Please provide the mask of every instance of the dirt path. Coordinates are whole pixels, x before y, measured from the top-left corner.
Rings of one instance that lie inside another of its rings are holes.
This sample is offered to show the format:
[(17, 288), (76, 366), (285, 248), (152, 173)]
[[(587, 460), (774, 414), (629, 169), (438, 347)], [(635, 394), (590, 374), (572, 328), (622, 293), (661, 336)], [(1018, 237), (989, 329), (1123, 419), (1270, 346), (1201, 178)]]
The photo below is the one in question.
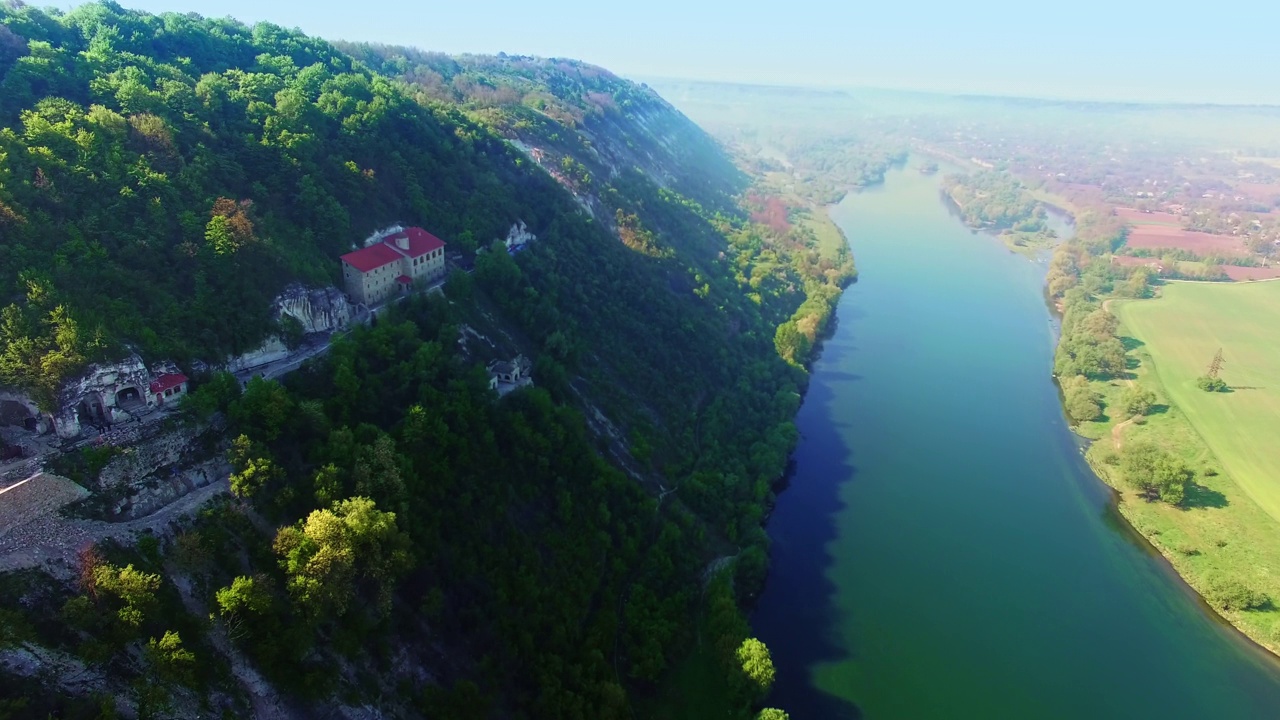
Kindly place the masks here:
[(1122, 438), (1125, 429), (1129, 426), (1133, 424), (1143, 416), (1136, 415), (1126, 420), (1117, 424), (1112, 428), (1111, 433), (1112, 440), (1114, 447), (1117, 451), (1121, 449), (1123, 444)]
[(149, 516), (122, 523), (113, 523), (77, 518), (68, 518), (55, 513), (39, 516), (22, 525), (15, 527), (0, 540), (0, 572), (10, 571), (43, 565), (52, 574), (58, 577), (68, 577), (73, 571), (77, 553), (86, 545), (109, 539), (120, 539), (148, 530), (159, 533), (170, 522), (195, 512), (210, 499), (229, 491), (229, 481), (225, 478), (187, 494)]

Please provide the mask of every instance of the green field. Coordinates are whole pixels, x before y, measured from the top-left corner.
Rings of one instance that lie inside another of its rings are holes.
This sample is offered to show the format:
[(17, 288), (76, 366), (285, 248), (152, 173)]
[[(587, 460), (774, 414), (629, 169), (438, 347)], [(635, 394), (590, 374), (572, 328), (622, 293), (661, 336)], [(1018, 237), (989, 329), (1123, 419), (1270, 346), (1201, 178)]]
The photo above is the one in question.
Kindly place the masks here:
[[(1234, 481), (1272, 517), (1280, 521), (1280, 283), (1224, 284), (1173, 283), (1165, 287), (1159, 299), (1119, 304), (1117, 312), (1133, 336), (1145, 344), (1160, 382), (1170, 399), (1185, 415)], [(1218, 349), (1222, 348), (1226, 362), (1221, 376), (1234, 390), (1228, 393), (1207, 393), (1197, 389), (1195, 379), (1204, 373)]]
[[(1077, 425), (1075, 431), (1093, 440), (1086, 457), (1100, 477), (1117, 490), (1121, 515), (1169, 561), (1181, 577), (1202, 594), (1223, 577), (1236, 580), (1271, 597), (1271, 604), (1253, 611), (1214, 609), (1253, 640), (1280, 655), (1280, 526), (1238, 479), (1237, 473), (1262, 472), (1249, 477), (1265, 497), (1276, 497), (1280, 478), (1257, 469), (1253, 453), (1234, 451), (1235, 421), (1252, 441), (1261, 446), (1264, 466), (1269, 431), (1273, 440), (1279, 381), (1273, 364), (1270, 383), (1256, 379), (1258, 371), (1246, 372), (1246, 363), (1259, 363), (1263, 374), (1278, 330), (1275, 316), (1280, 299), (1280, 283), (1241, 285), (1180, 283), (1165, 285), (1163, 298), (1137, 301), (1115, 300), (1107, 304), (1122, 320), (1119, 334), (1127, 345), (1130, 370), (1128, 377), (1090, 383), (1106, 404), (1102, 419)], [(1196, 474), (1183, 506), (1148, 501), (1127, 484), (1116, 469), (1123, 447), (1136, 442), (1153, 443), (1183, 460)], [(1232, 394), (1210, 395), (1193, 386), (1220, 345), (1229, 361), (1222, 375), (1231, 383), (1270, 388), (1264, 392), (1241, 388)], [(1144, 386), (1157, 394), (1157, 409), (1149, 416), (1130, 421), (1119, 408), (1129, 384)], [(1259, 401), (1272, 403), (1270, 412)]]

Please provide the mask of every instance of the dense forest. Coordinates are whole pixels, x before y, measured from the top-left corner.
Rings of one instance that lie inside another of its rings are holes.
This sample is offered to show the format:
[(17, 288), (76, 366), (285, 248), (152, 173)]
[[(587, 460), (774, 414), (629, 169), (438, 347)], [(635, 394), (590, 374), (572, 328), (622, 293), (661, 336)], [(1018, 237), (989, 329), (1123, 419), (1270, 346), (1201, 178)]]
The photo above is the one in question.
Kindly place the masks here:
[[(743, 612), (765, 579), (768, 540), (760, 526), (796, 435), (792, 420), (805, 385), (805, 367), (854, 271), (850, 256), (822, 256), (811, 231), (755, 225), (737, 203), (746, 182), (709, 139), (650, 91), (583, 64), (522, 58), (448, 58), (392, 48), (334, 45), (272, 25), (132, 12), (101, 2), (63, 14), (13, 4), (0, 10), (0, 281), (5, 293), (0, 381), (52, 403), (60, 382), (91, 361), (135, 348), (149, 359), (212, 360), (252, 347), (271, 331), (269, 300), (290, 280), (322, 285), (337, 280), (337, 256), (374, 229), (396, 221), (426, 226), (462, 252), (484, 247), (522, 220), (538, 238), (525, 253), (481, 253), (473, 274), (450, 278), (446, 301), (415, 301), (335, 344), (328, 356), (281, 385), (206, 376), (189, 404), (189, 423), (226, 422), (235, 500), (209, 509), (176, 536), (87, 552), (71, 587), (35, 572), (2, 578), (0, 644), (41, 649), (93, 672), (100, 692), (145, 713), (216, 708), (241, 716), (248, 702), (230, 670), (242, 655), (298, 706), (384, 704), (402, 715), (627, 718), (696, 644), (710, 645), (726, 691), (726, 717), (747, 717), (773, 676), (764, 647), (749, 641)], [(463, 325), (507, 336), (534, 358), (538, 388), (496, 400), (476, 359), (459, 346)], [(49, 692), (38, 676), (6, 677), (0, 697), (15, 712), (94, 718), (103, 706), (91, 692)], [(584, 419), (602, 412), (619, 429), (621, 447), (592, 431)]]

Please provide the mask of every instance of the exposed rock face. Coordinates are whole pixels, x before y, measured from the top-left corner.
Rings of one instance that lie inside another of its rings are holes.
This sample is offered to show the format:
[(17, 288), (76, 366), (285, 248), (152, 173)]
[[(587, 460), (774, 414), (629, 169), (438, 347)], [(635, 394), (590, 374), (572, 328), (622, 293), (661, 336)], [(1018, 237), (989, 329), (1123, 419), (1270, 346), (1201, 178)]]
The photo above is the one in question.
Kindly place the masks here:
[(82, 421), (104, 425), (128, 420), (151, 410), (147, 402), (149, 395), (149, 385), (156, 375), (179, 372), (171, 363), (162, 363), (149, 369), (138, 355), (131, 354), (119, 362), (93, 365), (77, 379), (67, 383), (60, 394), (58, 410), (53, 413), (54, 429), (61, 438), (74, 438), (80, 434)]
[(353, 307), (343, 292), (335, 287), (308, 289), (299, 284), (292, 284), (274, 301), (274, 311), (277, 318), (291, 317), (299, 321), (306, 333), (317, 333), (330, 332), (344, 328), (352, 322), (355, 314)]
[(278, 336), (273, 335), (267, 338), (261, 346), (254, 350), (231, 358), (226, 365), (226, 369), (233, 373), (262, 366), (288, 358), (290, 354), (290, 350)]
[(0, 392), (0, 426), (12, 426), (30, 429), (42, 434), (48, 431), (50, 427), (50, 422), (40, 411), (35, 402), (23, 394), (12, 392)]
[(528, 243), (537, 239), (537, 236), (528, 230), (527, 226), (523, 220), (518, 220), (512, 226), (505, 240), (505, 244), (508, 250), (512, 250), (522, 247)]
[(119, 498), (109, 512), (109, 520), (121, 521), (147, 516), (192, 491), (227, 477), (231, 469), (222, 452), (223, 444), (218, 438), (222, 428), (221, 423), (199, 428), (185, 426), (163, 433), (129, 446), (125, 452), (112, 458), (99, 474), (98, 483), (103, 490), (119, 492)]
[[(291, 284), (273, 302), (273, 315), (278, 321), (288, 317), (297, 321), (306, 335), (328, 334), (365, 319), (342, 291), (333, 286), (309, 289), (300, 284)], [(299, 352), (295, 349), (289, 349), (281, 337), (273, 335), (269, 337), (255, 350), (230, 358), (226, 364), (226, 369), (234, 374), (287, 360)]]

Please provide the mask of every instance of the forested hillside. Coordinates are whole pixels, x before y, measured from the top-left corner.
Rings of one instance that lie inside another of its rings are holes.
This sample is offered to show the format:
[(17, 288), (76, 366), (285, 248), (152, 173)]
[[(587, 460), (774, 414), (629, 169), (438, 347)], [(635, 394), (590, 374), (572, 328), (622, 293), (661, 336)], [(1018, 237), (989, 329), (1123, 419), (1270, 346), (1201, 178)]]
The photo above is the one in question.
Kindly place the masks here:
[[(488, 251), (446, 287), (450, 302), (414, 302), (354, 334), (285, 385), (210, 377), (194, 395), (190, 423), (226, 417), (236, 501), (211, 509), (175, 536), (86, 554), (71, 585), (35, 573), (0, 578), (0, 643), (54, 656), (47, 667), (86, 667), (94, 682), (70, 689), (39, 673), (6, 679), (0, 697), (29, 712), (93, 717), (99, 692), (132, 709), (179, 714), (203, 707), (244, 715), (261, 699), (242, 682), (244, 661), (268, 678), (299, 717), (330, 707), (382, 706), (393, 716), (630, 718), (694, 646), (707, 646), (723, 684), (727, 717), (745, 717), (769, 685), (765, 675), (745, 673), (743, 613), (765, 577), (768, 541), (760, 526), (791, 447), (806, 364), (853, 272), (851, 257), (819, 254), (813, 234), (754, 225), (737, 205), (746, 181), (702, 131), (648, 90), (581, 63), (516, 58), (451, 58), (391, 48), (343, 47), (268, 25), (130, 12), (106, 2), (59, 15), (13, 5), (0, 10), (0, 283), (5, 294), (0, 379), (50, 402), (59, 382), (87, 362), (134, 346), (149, 359), (212, 360), (251, 347), (271, 330), (268, 302), (286, 282), (333, 283), (339, 255), (372, 230), (395, 221), (424, 226), (465, 252), (488, 244), (522, 220), (538, 238), (517, 256)], [(506, 336), (534, 358), (538, 388), (497, 400), (461, 339), (463, 325)]]
[(500, 236), (517, 217), (543, 228), (565, 209), (552, 184), (520, 167), (519, 154), (448, 105), (422, 105), (325, 42), (265, 24), (250, 28), (227, 21), (123, 12), (110, 4), (89, 4), (59, 18), (28, 7), (0, 12), (0, 222), (5, 238), (0, 257), (0, 287), (21, 312), (5, 314), (3, 381), (46, 390), (80, 360), (133, 343), (148, 357), (217, 359), (253, 347), (269, 329), (268, 302), (291, 277), (323, 285), (337, 280), (336, 257), (374, 229), (394, 220), (412, 220), (463, 246)]

